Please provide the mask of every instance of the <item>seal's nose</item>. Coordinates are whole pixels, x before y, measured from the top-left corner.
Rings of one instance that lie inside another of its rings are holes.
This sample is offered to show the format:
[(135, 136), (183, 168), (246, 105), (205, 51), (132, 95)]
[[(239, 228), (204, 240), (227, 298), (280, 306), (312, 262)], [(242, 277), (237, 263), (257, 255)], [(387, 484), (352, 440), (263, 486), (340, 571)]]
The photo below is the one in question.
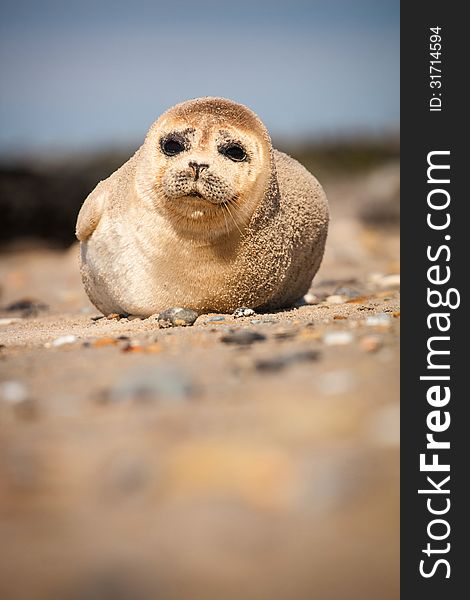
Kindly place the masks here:
[(189, 166), (192, 171), (193, 171), (195, 180), (198, 180), (200, 172), (209, 167), (209, 165), (204, 163), (190, 162), (189, 161)]

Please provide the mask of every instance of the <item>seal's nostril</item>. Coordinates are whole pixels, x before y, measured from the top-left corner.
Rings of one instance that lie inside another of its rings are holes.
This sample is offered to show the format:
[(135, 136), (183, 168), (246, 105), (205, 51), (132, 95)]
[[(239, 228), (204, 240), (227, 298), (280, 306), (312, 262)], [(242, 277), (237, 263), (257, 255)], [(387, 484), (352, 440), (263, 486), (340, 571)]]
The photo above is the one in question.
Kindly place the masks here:
[(189, 161), (189, 166), (193, 172), (196, 181), (199, 177), (200, 172), (209, 167), (209, 165), (204, 163), (199, 163), (192, 161), (190, 163)]

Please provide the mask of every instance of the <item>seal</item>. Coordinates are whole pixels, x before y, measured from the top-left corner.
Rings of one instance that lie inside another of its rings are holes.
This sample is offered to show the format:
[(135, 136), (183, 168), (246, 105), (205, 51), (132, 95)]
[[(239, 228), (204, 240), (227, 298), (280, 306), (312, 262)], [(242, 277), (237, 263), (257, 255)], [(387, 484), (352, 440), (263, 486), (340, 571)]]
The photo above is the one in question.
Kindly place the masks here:
[(318, 181), (297, 161), (273, 148), (268, 131), (257, 115), (245, 106), (223, 98), (204, 97), (181, 103), (168, 110), (151, 127), (143, 144), (125, 164), (95, 188), (85, 201), (78, 216), (76, 234), (80, 242), (81, 273), (86, 291), (94, 305), (105, 314), (116, 313), (149, 316), (173, 306), (182, 306), (199, 312), (231, 312), (241, 306), (262, 310), (270, 310), (289, 306), (306, 293), (322, 260), (328, 228), (328, 207), (325, 195)]

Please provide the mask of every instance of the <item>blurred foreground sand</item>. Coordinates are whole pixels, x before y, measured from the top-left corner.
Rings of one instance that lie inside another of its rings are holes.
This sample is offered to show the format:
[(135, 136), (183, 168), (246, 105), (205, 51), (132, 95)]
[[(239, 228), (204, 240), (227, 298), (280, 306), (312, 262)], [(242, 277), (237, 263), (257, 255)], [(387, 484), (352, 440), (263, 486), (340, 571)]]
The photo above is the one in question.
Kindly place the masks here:
[[(213, 315), (201, 315), (193, 327), (159, 330), (153, 320), (91, 320), (97, 313), (85, 297), (79, 278), (75, 246), (64, 253), (37, 249), (0, 256), (1, 307), (28, 297), (50, 306), (28, 317), (28, 310), (4, 310), (0, 315), (0, 594), (2, 600), (275, 599), (395, 599), (399, 597), (399, 414), (398, 393), (399, 363), (398, 229), (380, 217), (398, 202), (398, 167), (394, 165), (349, 180), (324, 182), (331, 206), (331, 227), (325, 260), (311, 290), (319, 303), (277, 313), (219, 320)], [(259, 331), (266, 339), (243, 345), (223, 343), (222, 338), (233, 330)]]

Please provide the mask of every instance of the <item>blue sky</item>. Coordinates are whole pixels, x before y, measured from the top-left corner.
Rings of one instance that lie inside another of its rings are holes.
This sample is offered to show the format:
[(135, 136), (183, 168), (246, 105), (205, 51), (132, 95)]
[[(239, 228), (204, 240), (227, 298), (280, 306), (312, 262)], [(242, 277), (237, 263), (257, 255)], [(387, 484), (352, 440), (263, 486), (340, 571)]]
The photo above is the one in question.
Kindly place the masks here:
[(337, 0), (307, 1), (205, 0), (161, 2), (84, 0), (80, 2), (19, 0), (8, 2), (3, 0), (0, 10), (0, 154), (98, 148), (114, 145), (132, 145), (140, 142), (152, 121), (164, 110), (178, 101), (205, 95), (223, 96), (245, 103), (258, 113), (274, 136), (295, 139), (366, 131), (377, 132), (398, 127), (399, 115), (399, 0)]

